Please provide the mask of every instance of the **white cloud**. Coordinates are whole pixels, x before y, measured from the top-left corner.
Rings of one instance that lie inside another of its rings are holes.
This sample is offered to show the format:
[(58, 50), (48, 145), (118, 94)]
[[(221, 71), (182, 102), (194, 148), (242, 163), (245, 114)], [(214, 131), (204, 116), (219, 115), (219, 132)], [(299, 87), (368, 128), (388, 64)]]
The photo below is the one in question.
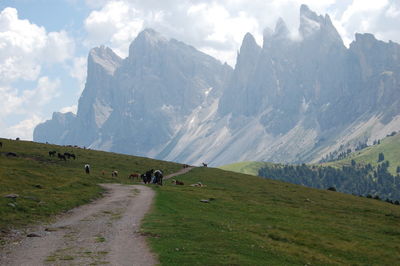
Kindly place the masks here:
[(26, 111), (30, 112), (36, 109), (41, 107), (60, 95), (58, 90), (57, 90), (60, 85), (60, 80), (57, 79), (53, 81), (46, 77), (40, 77), (37, 83), (37, 87), (33, 90), (24, 90), (22, 97), (22, 101), (25, 106), (23, 106), (22, 110), (29, 109)]
[(143, 19), (139, 18), (138, 11), (126, 2), (122, 1), (110, 1), (103, 6), (101, 10), (91, 12), (84, 22), (85, 28), (88, 33), (87, 45), (91, 46), (92, 45), (109, 44), (113, 47), (114, 51), (122, 56), (126, 56), (129, 44), (143, 27)]
[(78, 93), (81, 94), (84, 88), (87, 74), (87, 59), (84, 57), (76, 57), (78, 58), (74, 58), (72, 66), (70, 69), (70, 73), (71, 77), (75, 78), (79, 83), (80, 89)]
[(36, 88), (32, 90), (26, 90), (19, 94), (15, 88), (9, 87), (0, 87), (0, 92), (2, 96), (2, 111), (0, 114), (0, 118), (6, 115), (11, 114), (30, 114), (36, 111), (45, 105), (49, 102), (54, 98), (59, 96), (57, 89), (60, 85), (60, 81), (56, 80), (52, 81), (47, 77), (39, 77)]
[(77, 114), (77, 105), (71, 105), (73, 106), (69, 106), (61, 108), (60, 111), (62, 113), (66, 113), (71, 112), (75, 114)]
[[(42, 112), (44, 107), (53, 99), (59, 95), (57, 90), (60, 84), (60, 80), (51, 80), (47, 77), (39, 77), (36, 88), (32, 90), (26, 90), (19, 94), (15, 88), (9, 87), (0, 87), (0, 93), (2, 96), (2, 112), (0, 112), (0, 125), (3, 125), (0, 129), (0, 136), (13, 137), (19, 136), (25, 139), (32, 139), (32, 135), (34, 126), (43, 121), (43, 116)], [(22, 117), (22, 119), (15, 119), (14, 122), (6, 122), (7, 118)]]
[[(68, 35), (66, 31), (52, 32), (47, 32), (45, 28), (32, 23), (29, 21), (18, 17), (17, 9), (8, 7), (0, 11), (0, 93), (2, 97), (2, 110), (0, 113), (0, 134), (12, 137), (19, 136), (28, 139), (32, 138), (33, 126), (42, 121), (43, 113), (46, 106), (51, 100), (60, 95), (59, 89), (61, 83), (59, 79), (51, 79), (41, 74), (45, 67), (66, 62), (73, 57), (75, 46), (73, 39)], [(28, 81), (27, 86), (15, 87), (15, 84), (21, 81)]]
[(36, 80), (40, 74), (43, 63), (60, 63), (71, 57), (74, 49), (74, 44), (65, 31), (47, 33), (45, 29), (29, 22), (28, 20), (23, 20), (19, 19), (17, 10), (13, 8), (6, 8), (0, 12), (0, 80), (1, 84), (9, 84), (20, 79), (25, 80)]
[(14, 138), (19, 137), (20, 139), (27, 140), (32, 140), (33, 131), (36, 126), (37, 125), (42, 122), (44, 122), (43, 118), (34, 114), (16, 124), (5, 129), (1, 131), (0, 132), (1, 135), (6, 138)]
[[(315, 0), (274, 0), (270, 1), (260, 0), (232, 0), (218, 1), (170, 0), (160, 1), (152, 0), (145, 1), (135, 0), (114, 0), (110, 1), (96, 2), (96, 10), (91, 13), (85, 22), (85, 27), (88, 33), (88, 43), (94, 45), (107, 44), (123, 57), (127, 55), (129, 44), (143, 27), (152, 27), (169, 37), (184, 41), (205, 52), (209, 51), (221, 61), (228, 61), (232, 66), (243, 37), (246, 32), (252, 33), (258, 41), (262, 40), (262, 32), (265, 27), (274, 28), (276, 22), (279, 17), (283, 18), (294, 35), (296, 35), (299, 23), (299, 8), (302, 3), (307, 4), (313, 10), (322, 15), (329, 13), (335, 25), (347, 43), (354, 39), (354, 32), (378, 30), (372, 24), (379, 24), (383, 16), (396, 17), (399, 23), (400, 19), (396, 16), (400, 9), (392, 5), (389, 10), (389, 0), (375, 1), (358, 0), (348, 1), (329, 0), (325, 1)], [(382, 35), (393, 36), (393, 31), (400, 33), (393, 25)], [(93, 5), (95, 1), (86, 0), (87, 4)], [(385, 13), (378, 11), (388, 9)]]

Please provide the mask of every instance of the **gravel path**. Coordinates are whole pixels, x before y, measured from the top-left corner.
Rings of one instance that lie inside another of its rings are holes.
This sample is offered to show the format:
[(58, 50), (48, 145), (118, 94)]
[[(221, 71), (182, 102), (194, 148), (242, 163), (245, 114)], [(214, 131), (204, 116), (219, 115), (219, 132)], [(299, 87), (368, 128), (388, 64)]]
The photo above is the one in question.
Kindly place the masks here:
[(164, 179), (169, 179), (176, 176), (185, 174), (186, 173), (193, 169), (195, 167), (190, 166), (192, 167), (183, 168), (179, 171), (175, 173), (165, 176)]
[[(150, 209), (155, 192), (150, 187), (139, 185), (102, 184), (107, 191), (102, 198), (91, 203), (74, 209), (59, 217), (56, 222), (50, 225), (41, 225), (26, 233), (19, 233), (9, 239), (9, 244), (0, 251), (0, 265), (19, 265), (98, 265), (152, 265), (159, 264), (156, 256), (150, 252), (143, 235), (139, 233), (140, 224), (146, 212)], [(171, 178), (189, 172), (192, 168), (182, 168), (179, 172), (166, 176), (165, 179)], [(30, 232), (34, 232), (37, 237), (25, 237)]]
[(153, 190), (147, 186), (132, 185), (106, 184), (102, 186), (108, 190), (104, 197), (94, 202), (72, 210), (59, 218), (57, 222), (46, 227), (41, 226), (34, 231), (42, 237), (25, 237), (25, 235), (13, 240), (10, 245), (3, 250), (0, 259), (0, 265), (97, 265), (101, 264), (116, 265), (157, 265), (157, 259), (150, 251), (145, 242), (145, 237), (138, 233), (140, 222), (145, 214), (150, 208), (154, 194)]

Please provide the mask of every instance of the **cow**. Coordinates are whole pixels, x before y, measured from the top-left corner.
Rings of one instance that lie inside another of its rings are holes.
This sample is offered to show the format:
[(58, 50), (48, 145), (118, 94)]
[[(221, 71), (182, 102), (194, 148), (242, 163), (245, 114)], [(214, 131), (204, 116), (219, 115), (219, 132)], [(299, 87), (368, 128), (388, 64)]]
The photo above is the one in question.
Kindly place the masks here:
[(118, 177), (118, 171), (114, 170), (114, 172), (113, 170), (111, 174), (112, 176), (113, 177)]
[(203, 162), (203, 164), (202, 162), (203, 167), (208, 167), (208, 165), (207, 164)]
[(146, 184), (150, 183), (153, 176), (154, 170), (155, 169), (151, 169), (151, 170), (146, 171), (146, 173), (142, 175), (143, 181)]
[(163, 184), (163, 172), (161, 170), (158, 170), (154, 171), (154, 178), (155, 176), (153, 183), (157, 184), (162, 186)]
[(49, 151), (49, 156), (51, 157), (55, 156), (57, 152), (55, 151)]
[(178, 185), (184, 185), (184, 182), (177, 180), (173, 179), (172, 182), (173, 184)]
[(4, 143), (0, 142), (0, 148), (2, 148), (3, 144)]
[(65, 155), (58, 153), (58, 157), (61, 161), (62, 160), (66, 161), (66, 159)]
[(128, 178), (134, 180), (136, 178), (138, 181), (140, 177), (140, 174), (136, 173), (131, 173), (133, 174), (130, 174)]
[(85, 164), (84, 168), (86, 173), (86, 174), (90, 174), (90, 165), (89, 164)]
[(17, 154), (13, 152), (9, 152), (5, 154), (7, 155), (5, 156), (10, 157), (17, 157)]

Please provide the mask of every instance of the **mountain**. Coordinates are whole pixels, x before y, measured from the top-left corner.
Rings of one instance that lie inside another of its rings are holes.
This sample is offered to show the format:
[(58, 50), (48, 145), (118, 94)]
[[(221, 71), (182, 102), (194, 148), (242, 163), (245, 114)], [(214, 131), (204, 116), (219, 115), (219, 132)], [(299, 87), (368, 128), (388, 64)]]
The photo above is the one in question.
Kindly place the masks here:
[(399, 45), (392, 42), (387, 43), (377, 40), (370, 34), (357, 34), (354, 42), (347, 49), (328, 15), (320, 17), (303, 4), (300, 10), (299, 40), (292, 40), (283, 19), (278, 20), (274, 31), (265, 30), (263, 47), (258, 46), (250, 34), (245, 35), (238, 57), (234, 72), (219, 101), (218, 106), (202, 113), (197, 112), (192, 115), (193, 123), (182, 127), (181, 132), (172, 140), (167, 152), (161, 154), (164, 159), (197, 163), (203, 161), (210, 162), (214, 165), (221, 165), (232, 162), (253, 160), (279, 162), (304, 162), (317, 161), (326, 154), (338, 150), (345, 150), (356, 146), (360, 141), (371, 143), (376, 139), (382, 138), (394, 130), (400, 130), (399, 77), (400, 70)]
[[(232, 71), (230, 67), (199, 51), (192, 47), (173, 39), (169, 40), (152, 29), (146, 29), (130, 44), (129, 55), (125, 60), (118, 57), (110, 48), (102, 47), (91, 49), (88, 58), (88, 74), (85, 88), (79, 100), (77, 117), (68, 120), (68, 126), (54, 119), (48, 121), (36, 127), (34, 133), (34, 140), (43, 142), (48, 141), (60, 144), (75, 144), (92, 148), (131, 154), (153, 156), (174, 134), (189, 114), (200, 105), (221, 96), (223, 85)], [(67, 118), (72, 118), (72, 114), (65, 114)]]
[(130, 46), (129, 55), (126, 59), (119, 58), (110, 49), (102, 47), (93, 49), (89, 54), (87, 83), (80, 100), (76, 117), (69, 115), (70, 119), (66, 122), (49, 120), (35, 129), (34, 140), (43, 142), (50, 140), (56, 143), (85, 145), (92, 148), (153, 157), (168, 160), (196, 164), (203, 162), (218, 165), (239, 161), (314, 162), (333, 152), (339, 153), (362, 143), (370, 143), (400, 129), (400, 47), (397, 43), (379, 41), (371, 34), (356, 34), (355, 41), (346, 47), (328, 15), (318, 15), (303, 4), (300, 9), (300, 22), (297, 39), (293, 39), (284, 21), (279, 19), (274, 30), (265, 29), (262, 47), (249, 32), (244, 37), (234, 70), (227, 66), (187, 45), (173, 39), (169, 40), (153, 30), (148, 29), (139, 34)]

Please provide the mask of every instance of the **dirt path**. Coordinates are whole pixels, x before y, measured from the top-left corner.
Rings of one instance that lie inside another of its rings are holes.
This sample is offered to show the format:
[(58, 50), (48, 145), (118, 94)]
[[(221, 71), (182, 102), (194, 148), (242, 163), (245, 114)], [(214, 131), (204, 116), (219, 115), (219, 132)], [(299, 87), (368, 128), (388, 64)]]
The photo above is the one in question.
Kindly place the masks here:
[[(41, 237), (26, 237), (26, 234), (12, 240), (10, 245), (1, 250), (0, 259), (0, 265), (97, 265), (101, 264), (112, 265), (154, 265), (158, 263), (157, 259), (150, 251), (145, 242), (145, 237), (138, 232), (141, 220), (150, 207), (155, 193), (150, 187), (138, 185), (103, 184), (107, 191), (104, 197), (94, 202), (72, 210), (66, 214), (59, 217), (58, 221), (51, 225), (38, 227), (34, 230)], [(193, 168), (185, 168), (164, 178), (167, 179), (190, 171)]]
[(188, 168), (183, 168), (179, 171), (175, 173), (165, 176), (164, 179), (168, 179), (179, 175), (182, 175), (188, 172), (194, 168), (195, 167), (186, 167)]

